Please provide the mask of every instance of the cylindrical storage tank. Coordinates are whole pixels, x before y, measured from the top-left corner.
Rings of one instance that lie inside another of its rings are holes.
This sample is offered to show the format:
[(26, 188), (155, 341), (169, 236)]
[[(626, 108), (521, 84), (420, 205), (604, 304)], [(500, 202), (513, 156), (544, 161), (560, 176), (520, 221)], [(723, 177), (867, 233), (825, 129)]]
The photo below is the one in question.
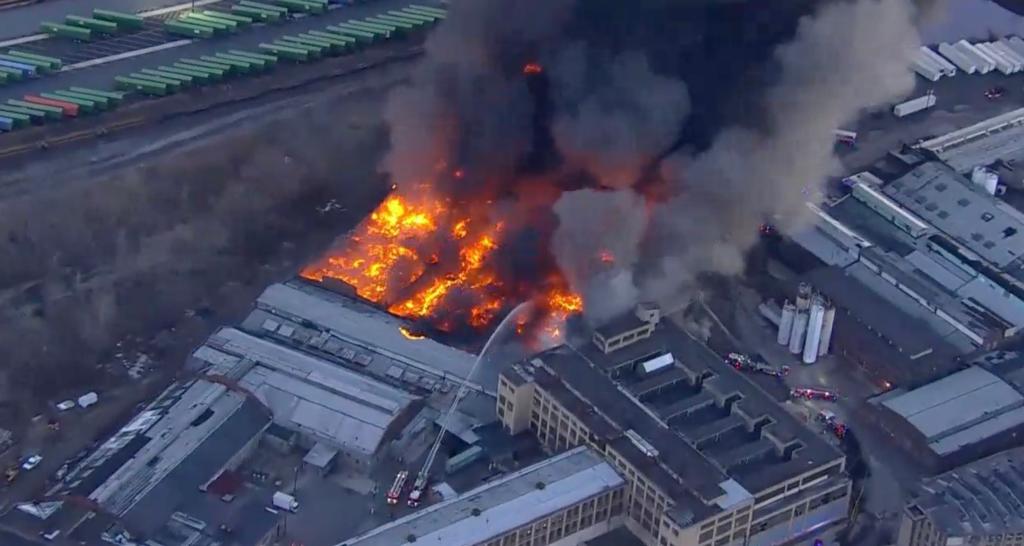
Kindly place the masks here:
[(817, 360), (824, 314), (824, 304), (820, 297), (816, 297), (813, 302), (810, 310), (807, 329), (803, 351), (802, 359), (805, 364), (812, 364)]
[(832, 334), (836, 313), (836, 308), (830, 301), (826, 304), (821, 331), (821, 338), (819, 342), (819, 346), (818, 355), (822, 356), (829, 353)]
[(803, 349), (808, 320), (808, 311), (798, 310), (795, 315), (793, 325), (789, 341), (789, 349), (792, 354), (796, 355), (800, 354)]
[(999, 178), (997, 173), (991, 171), (987, 171), (983, 184), (985, 191), (991, 195), (996, 195), (998, 188), (998, 184)]
[(777, 341), (779, 345), (786, 346), (788, 345), (796, 311), (795, 306), (787, 300), (782, 308), (779, 329), (777, 335)]
[(797, 311), (805, 311), (809, 308), (812, 289), (809, 283), (799, 283), (796, 303)]

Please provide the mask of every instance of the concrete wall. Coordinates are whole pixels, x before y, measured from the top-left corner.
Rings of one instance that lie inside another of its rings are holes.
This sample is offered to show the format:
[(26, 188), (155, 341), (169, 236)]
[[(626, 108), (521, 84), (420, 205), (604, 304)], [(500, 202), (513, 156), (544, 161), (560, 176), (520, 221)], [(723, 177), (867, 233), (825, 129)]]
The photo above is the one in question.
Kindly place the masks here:
[(812, 534), (814, 530), (826, 527), (830, 524), (843, 519), (847, 517), (849, 502), (849, 495), (819, 507), (780, 525), (775, 526), (755, 535), (750, 536), (747, 542), (747, 546), (774, 546), (782, 544), (803, 536), (813, 539)]

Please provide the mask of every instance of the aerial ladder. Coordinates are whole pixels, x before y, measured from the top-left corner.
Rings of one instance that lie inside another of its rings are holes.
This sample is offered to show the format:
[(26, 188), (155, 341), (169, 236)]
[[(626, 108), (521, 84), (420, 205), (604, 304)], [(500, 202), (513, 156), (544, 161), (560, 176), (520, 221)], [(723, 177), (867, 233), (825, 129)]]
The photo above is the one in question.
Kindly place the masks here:
[(441, 421), (441, 429), (434, 441), (428, 454), (417, 476), (407, 501), (408, 507), (417, 507), (420, 503), (429, 480), (429, 474), (440, 448), (443, 439), (448, 429), (450, 421), (456, 410), (459, 403), (468, 393), (469, 389), (468, 382), (464, 381), (457, 392)]

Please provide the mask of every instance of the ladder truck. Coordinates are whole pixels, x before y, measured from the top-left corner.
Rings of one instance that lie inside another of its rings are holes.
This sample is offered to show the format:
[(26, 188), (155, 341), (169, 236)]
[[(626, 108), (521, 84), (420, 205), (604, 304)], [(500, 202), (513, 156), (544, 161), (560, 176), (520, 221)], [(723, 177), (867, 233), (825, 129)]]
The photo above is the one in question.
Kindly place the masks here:
[(464, 381), (460, 387), (443, 417), (441, 424), (441, 428), (417, 476), (407, 501), (407, 505), (414, 508), (418, 506), (422, 501), (424, 493), (428, 484), (430, 470), (435, 460), (440, 448), (443, 439), (447, 431), (451, 419), (459, 403), (469, 391), (468, 383)]
[(397, 474), (394, 482), (387, 494), (387, 503), (390, 505), (397, 505), (399, 502), (401, 494), (408, 477), (408, 471), (402, 470)]

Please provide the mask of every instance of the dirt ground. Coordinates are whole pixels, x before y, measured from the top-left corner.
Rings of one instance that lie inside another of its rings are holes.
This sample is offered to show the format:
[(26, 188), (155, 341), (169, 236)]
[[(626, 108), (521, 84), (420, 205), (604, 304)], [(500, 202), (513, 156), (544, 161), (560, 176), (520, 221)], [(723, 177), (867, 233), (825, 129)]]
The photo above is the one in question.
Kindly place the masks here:
[[(32, 416), (51, 410), (53, 403), (95, 389), (115, 395), (133, 382), (170, 378), (190, 351), (219, 325), (230, 324), (243, 316), (266, 285), (288, 277), (356, 223), (387, 193), (387, 183), (376, 171), (377, 159), (387, 142), (380, 112), (386, 90), (403, 76), (392, 72), (389, 77), (369, 72), (361, 85), (352, 82), (285, 102), (269, 116), (240, 117), (230, 128), (213, 135), (196, 135), (184, 146), (58, 189), (0, 202), (0, 377), (0, 426), (27, 433)], [(136, 135), (140, 149), (159, 138), (151, 132)], [(128, 374), (127, 364), (144, 354), (149, 361)], [(93, 434), (79, 440), (69, 443), (86, 445)]]

